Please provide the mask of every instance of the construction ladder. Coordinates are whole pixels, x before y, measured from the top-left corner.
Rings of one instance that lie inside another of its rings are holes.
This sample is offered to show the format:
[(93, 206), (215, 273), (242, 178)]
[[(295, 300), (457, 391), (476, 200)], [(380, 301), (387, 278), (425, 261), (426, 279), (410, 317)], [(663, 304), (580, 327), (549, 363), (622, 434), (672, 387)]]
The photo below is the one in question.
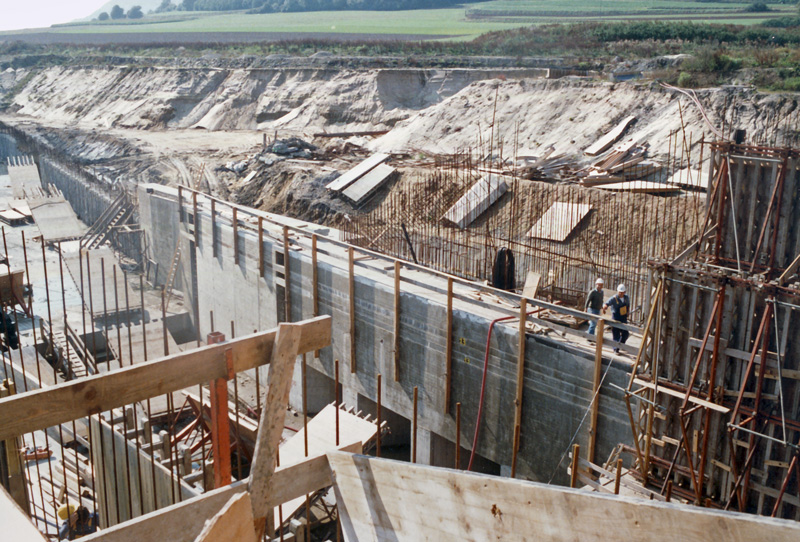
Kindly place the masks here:
[[(165, 300), (164, 305), (164, 312), (168, 309), (170, 301), (174, 291), (174, 284), (181, 258), (181, 241), (179, 235), (175, 248), (169, 270), (167, 279), (164, 285)], [(192, 189), (196, 191), (201, 183), (204, 172), (205, 164), (204, 161), (201, 165), (199, 173), (193, 184)], [(194, 219), (196, 228), (197, 217), (195, 217)]]

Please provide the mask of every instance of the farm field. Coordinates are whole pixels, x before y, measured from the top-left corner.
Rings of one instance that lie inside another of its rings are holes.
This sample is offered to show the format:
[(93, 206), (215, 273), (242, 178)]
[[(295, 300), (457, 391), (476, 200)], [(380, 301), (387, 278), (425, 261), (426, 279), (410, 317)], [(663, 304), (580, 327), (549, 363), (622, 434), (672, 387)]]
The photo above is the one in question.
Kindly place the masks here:
[(565, 22), (637, 20), (643, 19), (752, 24), (760, 22), (767, 18), (783, 16), (795, 12), (795, 5), (769, 4), (771, 11), (764, 13), (749, 13), (744, 11), (750, 4), (746, 2), (705, 2), (672, 0), (494, 0), (488, 2), (465, 4), (461, 7), (424, 10), (392, 11), (346, 11), (251, 14), (240, 12), (173, 12), (166, 14), (152, 14), (135, 21), (95, 22), (54, 26), (37, 32), (81, 34), (146, 33), (317, 33), (329, 35), (358, 34), (374, 37), (383, 35), (419, 36), (424, 39), (448, 37), (471, 38), (490, 31), (505, 30), (529, 25)]

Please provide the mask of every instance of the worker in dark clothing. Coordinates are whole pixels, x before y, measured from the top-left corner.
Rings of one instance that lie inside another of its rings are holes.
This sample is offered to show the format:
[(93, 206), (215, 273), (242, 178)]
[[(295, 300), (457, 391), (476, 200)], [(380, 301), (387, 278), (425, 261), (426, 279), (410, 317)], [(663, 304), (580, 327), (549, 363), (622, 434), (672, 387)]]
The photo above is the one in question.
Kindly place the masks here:
[(18, 349), (19, 345), (19, 341), (14, 323), (9, 314), (4, 311), (0, 315), (0, 334), (2, 334), (4, 338), (4, 342), (0, 347), (3, 351), (7, 351), (10, 349)]
[[(586, 312), (595, 315), (600, 315), (603, 304), (603, 288), (604, 282), (602, 278), (598, 278), (595, 284), (595, 288), (590, 291), (586, 299), (585, 308)], [(588, 333), (594, 336), (597, 323), (594, 319), (590, 321)]]
[(98, 523), (98, 517), (97, 513), (91, 513), (83, 506), (77, 506), (73, 504), (63, 505), (57, 511), (58, 518), (64, 520), (59, 529), (59, 540), (73, 540), (80, 538), (97, 531)]
[[(628, 322), (628, 315), (630, 311), (630, 302), (629, 298), (626, 294), (626, 288), (624, 284), (620, 284), (617, 289), (617, 294), (609, 299), (603, 306), (603, 314), (610, 307), (612, 310), (612, 320), (625, 324)], [(627, 341), (629, 334), (627, 330), (612, 327), (612, 335), (614, 341), (623, 344)], [(618, 354), (620, 349), (616, 346), (613, 351)]]

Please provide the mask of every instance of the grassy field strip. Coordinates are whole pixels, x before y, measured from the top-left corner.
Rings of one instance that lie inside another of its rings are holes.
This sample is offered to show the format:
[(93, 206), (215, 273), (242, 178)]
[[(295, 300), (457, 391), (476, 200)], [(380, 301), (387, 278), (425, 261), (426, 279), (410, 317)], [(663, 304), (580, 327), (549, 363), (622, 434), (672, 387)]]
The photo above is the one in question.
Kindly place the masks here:
[(150, 24), (115, 25), (91, 24), (77, 26), (59, 27), (52, 31), (69, 33), (158, 32), (322, 32), (327, 33), (453, 35), (476, 34), (519, 27), (525, 22), (466, 21), (463, 9), (439, 9), (389, 12), (365, 11), (347, 11), (259, 14), (226, 14), (204, 15), (188, 20), (173, 21)]
[(566, 22), (634, 20), (645, 19), (751, 24), (794, 11), (794, 6), (772, 4), (770, 13), (741, 13), (749, 3), (714, 3), (682, 0), (494, 0), (489, 2), (466, 4), (462, 7), (427, 10), (389, 11), (338, 11), (260, 14), (205, 12), (174, 13), (150, 15), (144, 19), (128, 22), (94, 23), (53, 27), (48, 31), (63, 33), (90, 33), (215, 32), (284, 32), (340, 34), (395, 34), (452, 36), (456, 39), (471, 38), (486, 32), (511, 29), (534, 24)]

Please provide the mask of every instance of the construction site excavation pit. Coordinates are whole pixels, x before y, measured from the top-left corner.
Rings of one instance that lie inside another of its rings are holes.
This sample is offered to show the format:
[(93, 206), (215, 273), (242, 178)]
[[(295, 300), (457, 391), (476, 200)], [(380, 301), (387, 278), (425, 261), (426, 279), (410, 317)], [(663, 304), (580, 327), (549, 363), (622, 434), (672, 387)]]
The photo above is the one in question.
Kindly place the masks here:
[[(797, 319), (800, 237), (793, 221), (798, 194), (797, 107), (793, 95), (765, 95), (739, 87), (690, 92), (654, 84), (611, 84), (557, 69), (476, 70), (108, 67), (46, 67), (13, 75), (16, 88), (0, 118), (0, 191), (3, 384), (0, 388), (0, 513), (34, 541), (84, 527), (58, 515), (72, 505), (88, 514), (86, 540), (130, 541), (157, 535), (166, 540), (525, 540), (532, 533), (556, 533), (546, 540), (592, 540), (630, 535), (657, 541), (666, 531), (687, 541), (725, 535), (790, 540), (800, 534)], [(607, 302), (623, 283), (629, 300), (624, 320), (587, 312), (586, 296), (601, 277)]]

